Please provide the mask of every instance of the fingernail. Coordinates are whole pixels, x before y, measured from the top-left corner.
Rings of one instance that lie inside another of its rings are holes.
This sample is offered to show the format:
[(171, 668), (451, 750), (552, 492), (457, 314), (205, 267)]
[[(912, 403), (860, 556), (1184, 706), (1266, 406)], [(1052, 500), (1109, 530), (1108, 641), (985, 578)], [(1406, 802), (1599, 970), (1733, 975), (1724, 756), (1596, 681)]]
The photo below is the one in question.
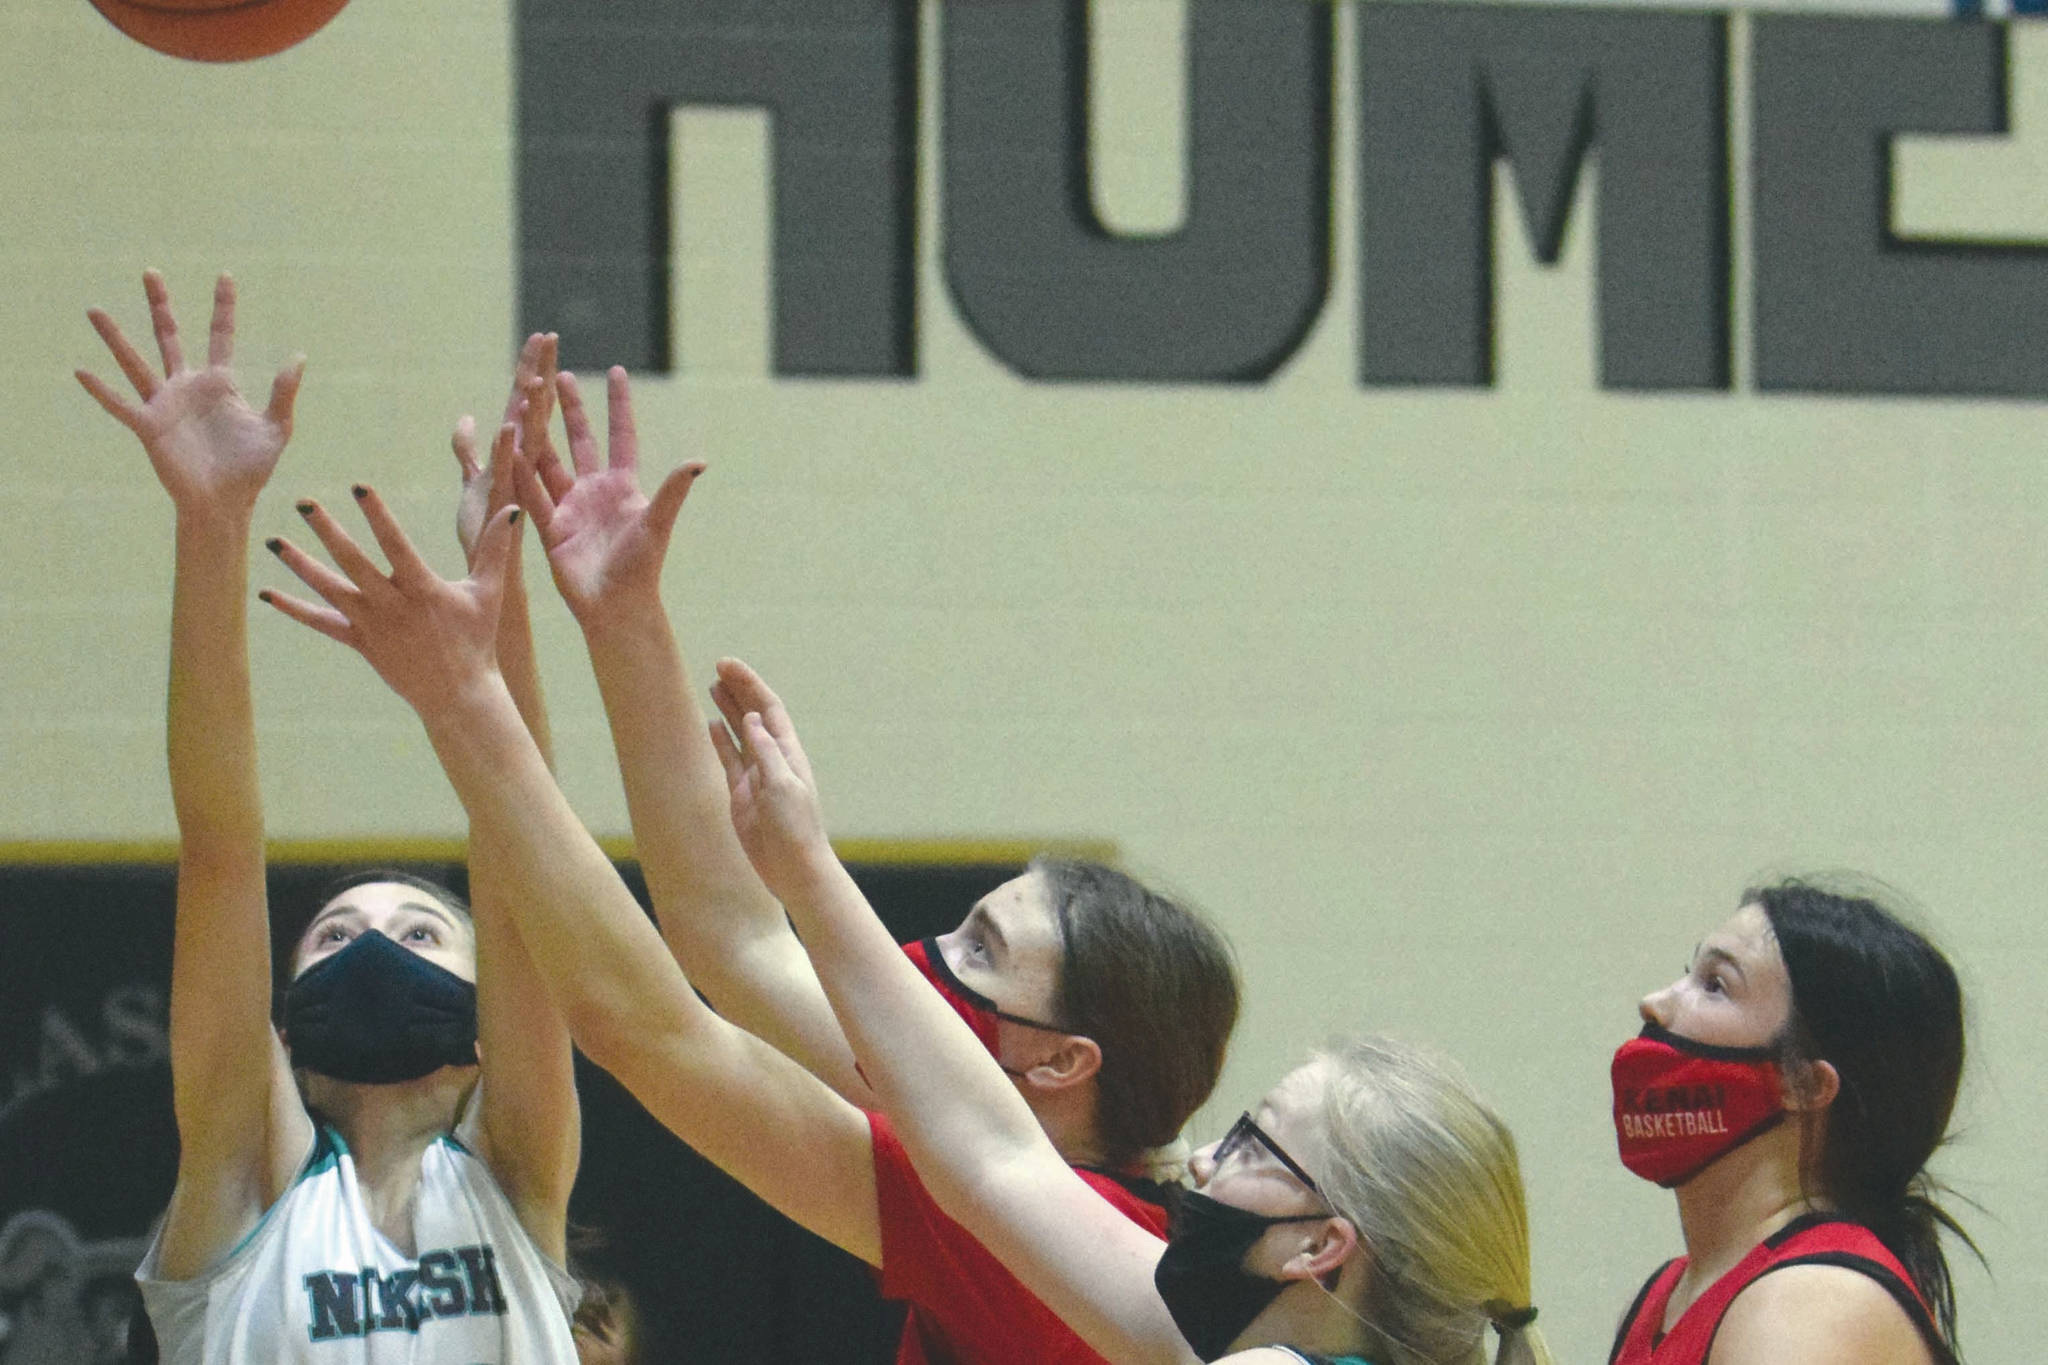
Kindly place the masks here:
[(352, 486), (351, 492), (356, 499), (360, 500), (368, 496), (369, 490), (366, 485), (357, 484)]
[(258, 600), (266, 604), (272, 604), (273, 600), (272, 594), (268, 589), (260, 590), (257, 595)]
[(277, 554), (281, 553), (283, 543), (281, 539), (276, 537), (272, 537), (265, 540), (264, 544), (266, 549), (273, 554)]
[(297, 511), (304, 516), (309, 516), (314, 512), (316, 505), (311, 499), (298, 501), (295, 505)]
[(515, 508), (511, 513), (509, 519), (509, 524), (516, 526), (523, 514), (523, 510)]

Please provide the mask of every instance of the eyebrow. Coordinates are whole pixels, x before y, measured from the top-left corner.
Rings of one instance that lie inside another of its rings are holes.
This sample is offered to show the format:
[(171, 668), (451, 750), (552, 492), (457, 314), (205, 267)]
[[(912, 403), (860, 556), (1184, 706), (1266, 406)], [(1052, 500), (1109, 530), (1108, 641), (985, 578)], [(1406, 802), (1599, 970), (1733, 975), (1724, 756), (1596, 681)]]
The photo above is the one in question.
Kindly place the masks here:
[[(423, 912), (441, 921), (452, 928), (461, 928), (451, 913), (443, 908), (430, 903), (415, 901), (403, 901), (395, 908), (401, 911)], [(315, 928), (333, 918), (351, 914), (359, 918), (364, 914), (359, 906), (345, 902), (320, 911), (308, 924), (305, 933), (310, 933)]]
[(1726, 967), (1736, 975), (1746, 981), (1746, 973), (1741, 963), (1731, 954), (1725, 950), (1717, 947), (1697, 946), (1694, 960), (1696, 969), (1702, 962), (1709, 962)]
[(1006, 937), (993, 915), (982, 904), (977, 904), (973, 913), (979, 917), (991, 943), (992, 950), (1006, 956), (1009, 950)]

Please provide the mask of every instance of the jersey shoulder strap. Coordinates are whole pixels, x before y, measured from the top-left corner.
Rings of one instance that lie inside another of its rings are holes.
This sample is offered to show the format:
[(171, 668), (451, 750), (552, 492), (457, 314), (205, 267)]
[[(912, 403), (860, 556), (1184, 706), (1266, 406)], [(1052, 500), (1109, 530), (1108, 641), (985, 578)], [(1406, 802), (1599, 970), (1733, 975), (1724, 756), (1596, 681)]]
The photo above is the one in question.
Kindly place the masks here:
[(1812, 1214), (1793, 1221), (1760, 1243), (1689, 1306), (1667, 1335), (1661, 1330), (1669, 1298), (1685, 1268), (1684, 1260), (1668, 1263), (1645, 1287), (1622, 1327), (1609, 1365), (1706, 1365), (1725, 1314), (1737, 1296), (1763, 1276), (1794, 1265), (1831, 1264), (1866, 1275), (1885, 1288), (1918, 1329), (1936, 1365), (1957, 1365), (1957, 1358), (1941, 1335), (1929, 1308), (1900, 1262), (1867, 1227), (1833, 1215)]
[[(1796, 1220), (1764, 1243), (1774, 1252), (1738, 1289), (1776, 1271), (1799, 1265), (1830, 1265), (1861, 1273), (1883, 1287), (1915, 1326), (1936, 1365), (1960, 1365), (1956, 1354), (1942, 1335), (1931, 1308), (1901, 1262), (1868, 1227), (1844, 1218), (1816, 1213)], [(1716, 1315), (1715, 1334), (1728, 1305), (1724, 1303)], [(1708, 1352), (1714, 1337), (1708, 1336)]]
[(1658, 1338), (1666, 1304), (1687, 1264), (1686, 1258), (1680, 1257), (1665, 1262), (1646, 1280), (1620, 1322), (1608, 1360), (1610, 1365), (1621, 1365), (1625, 1358), (1630, 1361), (1648, 1361)]

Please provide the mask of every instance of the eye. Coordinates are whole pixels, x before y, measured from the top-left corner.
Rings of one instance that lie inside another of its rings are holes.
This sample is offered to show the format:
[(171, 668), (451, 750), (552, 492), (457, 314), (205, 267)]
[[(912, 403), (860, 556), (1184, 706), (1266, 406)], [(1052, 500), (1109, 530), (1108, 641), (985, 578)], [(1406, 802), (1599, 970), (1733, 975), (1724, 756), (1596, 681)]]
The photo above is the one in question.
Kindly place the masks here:
[(327, 944), (345, 942), (348, 937), (346, 930), (338, 925), (330, 925), (323, 928), (315, 934), (315, 944)]
[(439, 942), (439, 935), (429, 926), (420, 925), (412, 928), (404, 936), (404, 942), (410, 942), (428, 944), (435, 944)]

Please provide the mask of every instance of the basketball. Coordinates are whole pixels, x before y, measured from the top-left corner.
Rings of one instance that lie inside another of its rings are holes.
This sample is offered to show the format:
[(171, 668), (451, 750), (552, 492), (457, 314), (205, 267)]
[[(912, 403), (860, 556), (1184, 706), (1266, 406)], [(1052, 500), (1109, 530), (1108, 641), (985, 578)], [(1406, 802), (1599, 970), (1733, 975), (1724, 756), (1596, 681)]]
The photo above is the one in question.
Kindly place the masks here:
[(235, 62), (271, 55), (296, 44), (323, 27), (348, 0), (90, 0), (96, 9), (122, 33), (161, 53), (194, 61)]

